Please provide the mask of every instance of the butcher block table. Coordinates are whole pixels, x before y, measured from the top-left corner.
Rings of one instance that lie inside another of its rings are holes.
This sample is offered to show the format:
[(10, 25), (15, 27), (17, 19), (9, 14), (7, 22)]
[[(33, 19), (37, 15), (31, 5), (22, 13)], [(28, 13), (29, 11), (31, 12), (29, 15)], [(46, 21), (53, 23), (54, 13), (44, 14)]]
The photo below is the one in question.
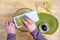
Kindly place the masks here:
[[(50, 0), (0, 0), (0, 40), (6, 40), (7, 36), (7, 34), (3, 27), (3, 23), (7, 21), (8, 20), (12, 20), (13, 18), (14, 13), (19, 9), (22, 8), (29, 8), (35, 10), (36, 6), (35, 5), (36, 2), (43, 2), (47, 1), (53, 4), (53, 9), (51, 15), (55, 16), (58, 20), (59, 22), (59, 26), (57, 30), (54, 34), (50, 35), (42, 34), (49, 40), (60, 40), (60, 0), (52, 0), (54, 1)], [(33, 40), (32, 36), (28, 33), (30, 32), (22, 32), (16, 29), (16, 40)]]

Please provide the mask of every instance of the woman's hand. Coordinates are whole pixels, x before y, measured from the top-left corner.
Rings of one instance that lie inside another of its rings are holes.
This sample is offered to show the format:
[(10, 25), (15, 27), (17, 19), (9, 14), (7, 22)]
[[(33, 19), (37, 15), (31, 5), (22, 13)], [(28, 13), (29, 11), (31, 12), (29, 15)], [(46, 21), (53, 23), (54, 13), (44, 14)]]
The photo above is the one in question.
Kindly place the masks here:
[(16, 34), (15, 33), (15, 26), (13, 22), (12, 21), (7, 21), (9, 22), (5, 22), (3, 25), (5, 30), (6, 30), (7, 34), (12, 33)]
[(36, 28), (36, 26), (34, 22), (29, 18), (25, 18), (23, 19), (24, 25), (28, 30), (30, 32), (34, 31)]

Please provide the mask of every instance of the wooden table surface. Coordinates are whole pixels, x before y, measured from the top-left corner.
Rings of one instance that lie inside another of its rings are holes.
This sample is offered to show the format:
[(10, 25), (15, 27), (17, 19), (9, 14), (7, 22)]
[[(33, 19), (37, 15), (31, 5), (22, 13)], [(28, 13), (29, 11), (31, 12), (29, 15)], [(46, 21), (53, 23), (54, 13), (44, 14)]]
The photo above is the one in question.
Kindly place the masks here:
[[(50, 0), (0, 0), (0, 40), (6, 40), (7, 34), (2, 25), (2, 24), (8, 20), (12, 20), (13, 17), (12, 17), (17, 10), (21, 8), (29, 8), (35, 10), (35, 2), (43, 2), (47, 1), (53, 4), (53, 7), (51, 15), (55, 16), (58, 20), (59, 22), (59, 27), (57, 31), (53, 34), (52, 35), (48, 35), (42, 34), (49, 40), (60, 40), (60, 0), (52, 0), (54, 1)], [(16, 36), (17, 40), (33, 40), (32, 36), (27, 32), (22, 32), (16, 29), (16, 34), (17, 38)]]

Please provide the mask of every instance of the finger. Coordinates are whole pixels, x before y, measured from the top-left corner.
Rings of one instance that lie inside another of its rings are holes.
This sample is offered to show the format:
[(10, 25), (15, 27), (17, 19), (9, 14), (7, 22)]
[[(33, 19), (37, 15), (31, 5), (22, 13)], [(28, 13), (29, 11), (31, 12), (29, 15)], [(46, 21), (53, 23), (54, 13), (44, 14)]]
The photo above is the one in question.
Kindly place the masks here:
[(11, 21), (10, 24), (11, 27), (15, 27), (14, 23)]
[(12, 21), (14, 24), (15, 26), (15, 23), (16, 22)]
[(7, 26), (9, 25), (9, 21), (6, 22), (2, 25)]
[(2, 25), (5, 27), (8, 26), (8, 22), (6, 22)]
[(23, 23), (23, 26), (26, 27), (25, 23)]
[(4, 22), (3, 24), (4, 28), (6, 25)]
[(29, 25), (27, 21), (24, 19), (23, 18), (24, 25), (27, 26)]
[(12, 22), (13, 27), (15, 27), (14, 23)]
[(5, 25), (8, 25), (8, 22), (5, 22)]
[(3, 23), (3, 26), (6, 30), (7, 26), (6, 23)]
[(24, 18), (30, 25), (33, 21), (29, 18)]
[(8, 21), (8, 25), (10, 25), (10, 21)]

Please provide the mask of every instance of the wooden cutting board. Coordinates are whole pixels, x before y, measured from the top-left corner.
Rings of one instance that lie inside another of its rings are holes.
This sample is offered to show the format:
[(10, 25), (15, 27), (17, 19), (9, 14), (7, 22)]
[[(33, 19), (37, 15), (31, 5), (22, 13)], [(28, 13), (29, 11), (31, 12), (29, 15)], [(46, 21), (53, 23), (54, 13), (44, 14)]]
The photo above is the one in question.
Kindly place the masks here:
[[(45, 2), (46, 0), (45, 1), (41, 0), (0, 0), (0, 40), (6, 40), (7, 34), (4, 29), (2, 25), (2, 24), (8, 20), (12, 20), (13, 18), (14, 13), (19, 9), (22, 8), (29, 8), (35, 10), (35, 2)], [(58, 19), (59, 23), (60, 24), (60, 10), (59, 12), (60, 8), (60, 4), (59, 6), (60, 1), (58, 0), (53, 0), (53, 2), (50, 0), (51, 1), (48, 0), (48, 2), (50, 2), (54, 4), (53, 8), (53, 12), (52, 15), (53, 15)], [(27, 32), (22, 32), (16, 29), (16, 39), (19, 40), (33, 40), (32, 36)], [(59, 26), (59, 27), (57, 31), (52, 35), (48, 35), (42, 34), (49, 40), (60, 40), (60, 37), (59, 39), (60, 35), (59, 32), (60, 34), (59, 30), (60, 32), (60, 25)]]

